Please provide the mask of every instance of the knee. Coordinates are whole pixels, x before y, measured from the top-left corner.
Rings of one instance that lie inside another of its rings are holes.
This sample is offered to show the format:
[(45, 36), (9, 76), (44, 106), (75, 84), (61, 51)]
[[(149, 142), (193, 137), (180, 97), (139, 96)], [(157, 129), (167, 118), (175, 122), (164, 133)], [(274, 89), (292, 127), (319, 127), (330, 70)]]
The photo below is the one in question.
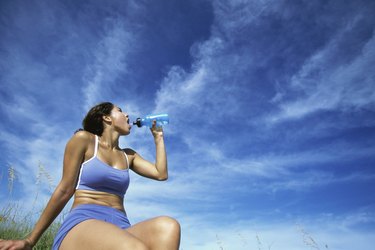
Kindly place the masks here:
[(175, 236), (180, 235), (181, 227), (179, 223), (176, 219), (166, 216), (160, 216), (162, 217), (158, 217), (158, 222), (159, 230), (161, 230), (162, 231), (164, 235)]

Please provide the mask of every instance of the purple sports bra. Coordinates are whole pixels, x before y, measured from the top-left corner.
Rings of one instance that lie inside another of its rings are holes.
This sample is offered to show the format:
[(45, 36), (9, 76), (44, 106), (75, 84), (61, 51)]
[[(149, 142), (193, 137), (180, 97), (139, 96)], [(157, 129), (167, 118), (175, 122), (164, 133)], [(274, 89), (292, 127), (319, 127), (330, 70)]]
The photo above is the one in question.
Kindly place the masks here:
[[(97, 158), (98, 146), (98, 137), (99, 136), (95, 135), (95, 149), (93, 157), (86, 161), (82, 163), (79, 176), (77, 185), (75, 190), (83, 190), (100, 191), (109, 193), (124, 197), (130, 182), (129, 175), (129, 168), (122, 170), (120, 169), (116, 169), (110, 166)], [(127, 162), (127, 166), (129, 167), (129, 161), (127, 156), (125, 152), (124, 152)]]

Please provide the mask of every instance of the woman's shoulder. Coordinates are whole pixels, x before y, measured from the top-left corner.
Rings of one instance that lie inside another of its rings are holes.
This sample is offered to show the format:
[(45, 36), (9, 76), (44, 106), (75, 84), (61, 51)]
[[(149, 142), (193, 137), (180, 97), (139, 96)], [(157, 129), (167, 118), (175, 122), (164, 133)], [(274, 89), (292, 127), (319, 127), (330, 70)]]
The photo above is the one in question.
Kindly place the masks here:
[(130, 148), (124, 148), (121, 150), (127, 154), (127, 155), (131, 155), (131, 156), (137, 153), (136, 152), (136, 151)]
[(75, 132), (73, 136), (74, 137), (81, 139), (90, 140), (94, 138), (96, 136), (90, 132), (84, 130), (80, 130), (76, 132)]
[(70, 142), (72, 142), (75, 144), (87, 145), (91, 143), (95, 138), (95, 135), (89, 132), (84, 130), (80, 130), (73, 134), (73, 135), (70, 140)]

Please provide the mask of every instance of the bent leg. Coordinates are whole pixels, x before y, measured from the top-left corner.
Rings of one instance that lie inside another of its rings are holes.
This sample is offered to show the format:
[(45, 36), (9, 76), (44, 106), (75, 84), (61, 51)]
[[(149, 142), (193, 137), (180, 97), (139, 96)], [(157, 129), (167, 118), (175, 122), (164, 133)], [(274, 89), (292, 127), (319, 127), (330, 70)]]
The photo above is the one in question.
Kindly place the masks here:
[(59, 249), (64, 250), (78, 249), (83, 250), (116, 249), (126, 250), (128, 249), (145, 250), (149, 248), (140, 240), (128, 232), (110, 223), (105, 222), (99, 220), (91, 219), (82, 222), (77, 225), (71, 229), (62, 242)]
[(147, 245), (147, 247), (153, 250), (175, 250), (179, 249), (180, 239), (180, 231), (181, 233), (180, 225), (175, 219), (164, 216), (159, 217), (144, 221), (136, 224), (124, 230), (133, 235), (139, 239)]

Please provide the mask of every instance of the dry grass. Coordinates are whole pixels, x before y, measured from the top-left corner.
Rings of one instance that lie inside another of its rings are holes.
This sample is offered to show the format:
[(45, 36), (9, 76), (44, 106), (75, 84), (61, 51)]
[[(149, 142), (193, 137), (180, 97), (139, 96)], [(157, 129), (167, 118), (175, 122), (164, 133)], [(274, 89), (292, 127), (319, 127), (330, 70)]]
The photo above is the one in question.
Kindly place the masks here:
[[(9, 202), (0, 212), (0, 239), (24, 239), (31, 231), (35, 222), (32, 220), (36, 212), (32, 209), (34, 211), (24, 211), (24, 208), (19, 203)], [(53, 243), (54, 236), (60, 226), (60, 222), (54, 222), (42, 236), (36, 245), (33, 249), (41, 250), (50, 249)], [(18, 178), (18, 174), (14, 166), (10, 165), (7, 169), (8, 194), (10, 199), (12, 196), (15, 183)], [(45, 178), (52, 189), (52, 179), (45, 169), (43, 165), (39, 162), (36, 185), (39, 186)], [(34, 204), (37, 199), (39, 191), (38, 187), (35, 197)], [(0, 178), (0, 183), (2, 182), (4, 173), (1, 173)], [(36, 214), (41, 214), (41, 211)]]
[(297, 224), (298, 230), (301, 234), (302, 235), (303, 243), (311, 249), (321, 250), (322, 249), (328, 249), (328, 245), (326, 244), (325, 243), (324, 248), (319, 245), (314, 239), (301, 225)]
[[(34, 223), (31, 219), (30, 213), (22, 215), (22, 208), (18, 205), (14, 204), (10, 204), (4, 208), (0, 212), (0, 237), (3, 239), (23, 239), (31, 232)], [(51, 249), (53, 242), (54, 237), (60, 225), (59, 223), (53, 223), (43, 235), (40, 239), (37, 244), (33, 249)]]

